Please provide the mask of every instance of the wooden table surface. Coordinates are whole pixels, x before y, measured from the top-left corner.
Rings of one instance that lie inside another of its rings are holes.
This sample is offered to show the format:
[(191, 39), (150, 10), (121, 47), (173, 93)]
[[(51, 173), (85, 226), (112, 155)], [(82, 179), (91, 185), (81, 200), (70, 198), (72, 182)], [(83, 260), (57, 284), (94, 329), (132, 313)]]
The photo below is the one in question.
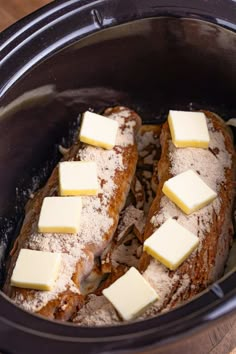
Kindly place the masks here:
[[(201, 347), (199, 354), (205, 354), (209, 353), (214, 354), (236, 354), (236, 317), (233, 318), (235, 319), (231, 319), (226, 326), (217, 328), (212, 332), (214, 333), (210, 332), (206, 340), (206, 336), (203, 337)], [(51, 2), (51, 0), (0, 0), (0, 32), (19, 19), (23, 17), (37, 9)], [(191, 347), (191, 338), (187, 341)]]
[(51, 2), (51, 0), (0, 0), (0, 31), (4, 29), (21, 18), (41, 7)]

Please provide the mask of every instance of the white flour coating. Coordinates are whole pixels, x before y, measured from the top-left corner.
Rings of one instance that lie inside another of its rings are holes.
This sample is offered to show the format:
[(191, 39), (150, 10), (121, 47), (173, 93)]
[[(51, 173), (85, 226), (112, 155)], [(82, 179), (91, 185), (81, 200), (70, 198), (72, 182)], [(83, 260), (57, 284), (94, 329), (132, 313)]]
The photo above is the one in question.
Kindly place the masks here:
[(122, 244), (116, 247), (112, 253), (111, 258), (111, 262), (113, 267), (117, 267), (120, 264), (124, 264), (130, 267), (135, 266), (133, 267), (138, 267), (139, 258), (137, 252), (137, 250), (140, 244), (137, 238), (133, 238), (130, 245), (128, 246), (122, 243)]
[(143, 130), (142, 127), (137, 137), (137, 141), (139, 154), (141, 165), (144, 165), (144, 169), (139, 177), (141, 181), (143, 190), (145, 191), (145, 200), (143, 201), (144, 205), (143, 208), (145, 215), (147, 215), (154, 197), (153, 191), (156, 192), (156, 185), (154, 185), (153, 174), (148, 168), (152, 170), (154, 167), (155, 163), (157, 163), (160, 150), (160, 146), (159, 131), (156, 131), (156, 126), (149, 128), (147, 126), (143, 126)]
[[(212, 123), (208, 119), (208, 126), (210, 137), (210, 142), (209, 149), (191, 148), (175, 148), (170, 139), (169, 144), (169, 158), (172, 163), (170, 170), (171, 175), (174, 176), (189, 169), (196, 171), (205, 182), (214, 190), (218, 192), (225, 180), (225, 169), (231, 167), (231, 156), (227, 151), (225, 147), (224, 138), (223, 134), (214, 130)], [(156, 228), (162, 224), (169, 218), (174, 218), (182, 225), (199, 237), (200, 243), (198, 250), (202, 248), (202, 242), (206, 233), (211, 231), (210, 229), (214, 213), (218, 213), (220, 210), (221, 202), (218, 196), (212, 203), (198, 211), (188, 215), (184, 214), (176, 205), (163, 195), (160, 202), (160, 212), (152, 217), (151, 222)], [(151, 307), (147, 311), (144, 315), (147, 317), (161, 308), (166, 297), (170, 295), (170, 291), (177, 280), (180, 280), (177, 290), (172, 297), (171, 301), (177, 299), (190, 285), (190, 280), (187, 274), (180, 279), (178, 279), (177, 271), (171, 279), (168, 269), (153, 258), (143, 275), (155, 289), (159, 296), (159, 300)], [(195, 256), (197, 250), (191, 254), (190, 258)], [(203, 265), (207, 263), (203, 259)]]
[[(98, 177), (100, 183), (100, 187), (98, 196), (82, 196), (82, 207), (80, 231), (76, 234), (67, 234), (45, 233), (45, 234), (34, 232), (30, 236), (23, 247), (37, 250), (63, 253), (63, 261), (59, 276), (53, 291), (39, 291), (31, 290), (31, 295), (25, 301), (20, 293), (16, 293), (14, 301), (32, 312), (38, 311), (50, 301), (57, 298), (58, 294), (67, 289), (71, 290), (75, 293), (79, 293), (78, 289), (71, 279), (78, 263), (82, 264), (82, 268), (85, 273), (91, 268), (92, 259), (86, 255), (86, 245), (93, 246), (95, 254), (101, 253), (108, 241), (103, 239), (104, 235), (114, 223), (113, 218), (109, 216), (108, 207), (111, 199), (117, 187), (114, 182), (114, 177), (117, 171), (123, 171), (126, 167), (123, 162), (123, 147), (127, 146), (134, 143), (134, 128), (136, 123), (135, 119), (128, 121), (127, 119), (130, 115), (130, 111), (123, 109), (118, 113), (110, 115), (109, 117), (118, 121), (119, 127), (117, 135), (116, 146), (111, 150), (107, 150), (91, 146), (85, 144), (83, 149), (78, 152), (76, 158), (85, 161), (96, 161)], [(37, 222), (34, 222), (34, 229), (37, 229)]]
[(137, 121), (133, 120), (129, 120), (128, 122), (126, 118), (128, 118), (130, 114), (130, 111), (126, 110), (125, 112), (125, 110), (118, 113), (113, 113), (109, 115), (109, 118), (113, 119), (119, 123), (119, 128), (118, 133), (116, 137), (116, 146), (121, 146), (123, 147), (134, 144), (134, 136), (133, 131), (135, 127)]
[(218, 131), (213, 131), (214, 129), (212, 124), (208, 119), (208, 126), (210, 138), (210, 143), (208, 149), (195, 148), (175, 148), (171, 141), (169, 145), (169, 153), (171, 162), (173, 161), (171, 168), (171, 174), (176, 175), (187, 170), (187, 169), (191, 169), (200, 174), (200, 176), (205, 182), (211, 188), (217, 192), (219, 191), (221, 186), (225, 179), (225, 169), (230, 167), (232, 162), (231, 156), (226, 150), (224, 141), (224, 137), (222, 133)]
[(15, 303), (20, 305), (26, 310), (33, 312), (39, 311), (45, 304), (45, 301), (49, 301), (55, 299), (58, 295), (64, 291), (69, 290), (76, 294), (80, 292), (71, 279), (72, 275), (73, 275), (76, 264), (76, 258), (70, 255), (63, 253), (62, 256), (62, 260), (59, 272), (59, 276), (55, 284), (55, 287), (50, 291), (37, 291), (31, 290), (30, 292), (32, 296), (31, 300), (24, 301), (24, 298), (22, 294), (17, 292), (14, 299)]
[[(28, 244), (29, 248), (46, 250), (65, 253), (63, 263), (61, 271), (63, 275), (52, 292), (47, 292), (47, 299), (45, 299), (45, 292), (37, 292), (37, 302), (23, 301), (22, 295), (18, 295), (15, 301), (30, 311), (37, 311), (48, 301), (56, 297), (61, 292), (68, 288), (76, 293), (78, 290), (71, 279), (76, 262), (86, 256), (83, 250), (87, 243), (95, 241), (98, 245), (101, 240), (99, 233), (104, 233), (112, 224), (112, 219), (108, 217), (106, 208), (109, 203), (110, 197), (109, 193), (113, 193), (115, 188), (112, 178), (116, 170), (124, 169), (121, 153), (121, 147), (133, 143), (133, 129), (135, 122), (127, 123), (124, 130), (125, 118), (129, 116), (128, 110), (108, 116), (120, 122), (120, 128), (118, 133), (116, 150), (104, 150), (98, 155), (92, 146), (87, 146), (76, 156), (83, 160), (99, 160), (98, 167), (98, 173), (100, 184), (100, 191), (102, 199), (95, 197), (83, 197), (82, 231), (74, 237), (70, 235), (46, 234), (33, 234)], [(225, 169), (231, 166), (231, 155), (225, 150), (224, 137), (220, 132), (214, 131), (212, 123), (208, 120), (209, 133), (211, 138), (209, 149), (190, 148), (178, 149), (169, 140), (169, 154), (171, 165), (171, 174), (176, 175), (188, 169), (192, 169), (197, 172), (204, 181), (218, 193), (225, 179)], [(138, 319), (143, 319), (153, 316), (161, 309), (168, 298), (173, 288), (177, 286), (168, 306), (182, 295), (191, 284), (187, 273), (180, 278), (177, 271), (171, 277), (168, 270), (164, 265), (151, 258), (151, 262), (143, 274), (144, 277), (157, 292), (159, 299), (142, 314)], [(187, 216), (167, 198), (163, 195), (160, 205), (160, 212), (150, 220), (156, 228), (163, 223), (170, 217), (175, 217), (177, 221), (199, 237), (200, 241), (200, 248), (205, 233), (210, 230), (212, 215), (219, 212), (221, 205), (220, 197), (216, 198), (212, 203), (199, 211)], [(86, 326), (119, 324), (121, 322), (113, 306), (102, 296), (90, 295), (87, 303), (79, 312), (74, 321)], [(112, 255), (112, 263), (115, 267), (120, 263), (124, 263), (130, 266), (137, 265), (136, 251), (139, 243), (134, 239), (128, 248), (123, 244), (116, 248)], [(150, 139), (156, 142), (152, 132), (145, 132), (145, 137), (139, 140), (139, 152), (150, 144)], [(128, 213), (126, 225), (135, 223), (137, 213)], [(153, 155), (146, 158), (145, 163), (152, 163)], [(108, 170), (106, 161), (110, 161)], [(94, 235), (93, 229), (99, 230)]]
[(159, 137), (152, 131), (147, 131), (142, 134), (139, 134), (137, 137), (137, 139), (138, 151), (141, 152), (151, 145), (152, 144), (156, 146), (157, 147), (161, 146), (160, 145), (159, 141)]
[(117, 241), (120, 242), (130, 228), (135, 225), (135, 226), (140, 227), (140, 223), (145, 221), (144, 220), (144, 215), (143, 211), (136, 208), (132, 205), (129, 205), (121, 214), (119, 224), (117, 230), (118, 235), (117, 237)]
[(84, 326), (92, 326), (105, 325), (120, 324), (121, 322), (113, 306), (103, 295), (99, 296), (93, 295), (89, 295), (87, 304), (80, 310), (74, 321), (75, 322)]
[[(231, 167), (231, 156), (225, 148), (224, 137), (222, 133), (214, 130), (212, 123), (208, 119), (208, 126), (210, 138), (210, 142), (209, 149), (193, 148), (175, 148), (170, 139), (169, 142), (169, 152), (170, 160), (172, 163), (170, 173), (174, 176), (187, 170), (191, 169), (198, 173), (203, 180), (214, 190), (218, 193), (225, 180), (225, 169)], [(207, 206), (189, 215), (184, 214), (178, 207), (165, 196), (162, 196), (160, 204), (160, 212), (151, 219), (152, 224), (156, 227), (162, 224), (170, 217), (175, 217), (180, 224), (200, 238), (200, 248), (205, 233), (210, 231), (213, 213), (219, 214), (221, 203), (219, 196), (211, 203)]]
[[(176, 149), (170, 140), (169, 145), (169, 153), (170, 159), (173, 163), (171, 167), (171, 174), (175, 175), (188, 169), (192, 169), (201, 174), (202, 179), (213, 189), (218, 192), (225, 179), (225, 169), (231, 166), (231, 155), (226, 151), (223, 134), (214, 130), (212, 123), (208, 121), (210, 137), (210, 150), (195, 148)], [(166, 311), (170, 306), (173, 303), (181, 297), (191, 285), (189, 274), (179, 275), (177, 271), (170, 276), (169, 270), (159, 262), (152, 258), (149, 265), (143, 274), (144, 277), (157, 292), (159, 299), (142, 314), (138, 319), (144, 319), (154, 316), (159, 310)], [(199, 237), (201, 242), (206, 232), (210, 231), (211, 221), (213, 213), (219, 212), (221, 204), (219, 196), (214, 202), (199, 211), (187, 216), (164, 195), (161, 200), (161, 209), (159, 213), (153, 217), (151, 221), (156, 227), (165, 222), (169, 217), (177, 217), (177, 221)], [(88, 303), (75, 320), (84, 325), (89, 325), (116, 324), (118, 321), (114, 311), (107, 301), (103, 296), (93, 296), (89, 298)], [(123, 247), (118, 247), (112, 255), (114, 266), (122, 259), (126, 265), (131, 261), (130, 255), (126, 258), (126, 250), (124, 245), (120, 245)], [(148, 145), (150, 141), (151, 133), (146, 133), (148, 137), (147, 141), (138, 139), (140, 151)], [(169, 299), (171, 292), (176, 288), (171, 299)], [(163, 310), (163, 305), (168, 306)], [(164, 303), (167, 299), (167, 304)], [(203, 261), (203, 264), (207, 263)]]
[(179, 285), (177, 290), (173, 295), (172, 297), (169, 305), (171, 309), (172, 302), (173, 303), (174, 303), (176, 299), (177, 301), (181, 295), (185, 293), (186, 289), (191, 286), (191, 284), (190, 279), (188, 274), (184, 274), (181, 280), (180, 285)]
[[(90, 295), (87, 303), (78, 313), (78, 314), (74, 320), (77, 323), (86, 326), (96, 326), (117, 324), (122, 323), (114, 308), (102, 294), (102, 296)], [(138, 317), (139, 320), (148, 318), (152, 316), (157, 312), (158, 308), (161, 308), (166, 298), (169, 294), (171, 290), (175, 283), (179, 282), (179, 277), (176, 273), (171, 279), (169, 276), (167, 268), (157, 261), (152, 259), (149, 266), (147, 271), (143, 273), (144, 277), (156, 291), (159, 297), (159, 299), (145, 311), (142, 315)], [(182, 286), (179, 291), (184, 292), (186, 284), (184, 281)]]
[(141, 317), (142, 318), (147, 318), (154, 315), (158, 310), (162, 308), (165, 301), (175, 284), (180, 280), (176, 272), (171, 279), (170, 275), (169, 277), (169, 272), (167, 268), (159, 262), (152, 258), (148, 267), (143, 274), (144, 277), (155, 290), (157, 293), (159, 298), (153, 305), (149, 307)]
[(145, 197), (144, 190), (142, 185), (138, 178), (135, 176), (134, 180), (133, 178), (132, 189), (136, 202), (136, 208), (138, 209), (142, 209), (144, 205)]

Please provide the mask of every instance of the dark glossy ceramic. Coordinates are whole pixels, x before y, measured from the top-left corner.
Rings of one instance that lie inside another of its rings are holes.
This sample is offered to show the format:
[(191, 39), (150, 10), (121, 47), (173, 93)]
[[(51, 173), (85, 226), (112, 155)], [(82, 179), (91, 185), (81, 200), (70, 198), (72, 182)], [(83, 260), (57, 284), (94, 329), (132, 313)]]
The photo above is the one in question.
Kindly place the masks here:
[[(110, 105), (121, 104), (131, 106), (141, 114), (145, 122), (159, 122), (165, 119), (168, 109), (204, 108), (213, 110), (226, 118), (236, 117), (236, 103), (235, 99), (236, 85), (236, 1), (170, 0), (110, 0), (86, 1), (72, 0), (68, 1), (57, 1), (17, 23), (0, 35), (0, 233), (1, 237), (0, 248), (1, 276), (4, 281), (5, 258), (22, 219), (24, 205), (30, 192), (43, 184), (58, 159), (57, 143), (69, 144), (78, 121), (78, 114), (89, 108), (99, 111)], [(199, 339), (217, 326), (222, 326), (234, 315), (236, 307), (236, 273), (233, 271), (224, 278), (186, 305), (159, 317), (134, 324), (105, 328), (85, 328), (49, 321), (25, 312), (0, 293), (0, 352), (13, 354), (52, 353), (62, 354), (85, 353), (200, 353), (202, 348)]]

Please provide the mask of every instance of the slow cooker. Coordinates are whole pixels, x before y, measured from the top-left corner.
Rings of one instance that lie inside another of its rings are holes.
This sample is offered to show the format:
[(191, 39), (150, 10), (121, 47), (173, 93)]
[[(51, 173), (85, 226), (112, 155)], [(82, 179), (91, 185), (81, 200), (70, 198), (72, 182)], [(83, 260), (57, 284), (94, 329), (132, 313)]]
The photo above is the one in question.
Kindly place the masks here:
[[(169, 109), (208, 109), (216, 112), (226, 119), (236, 117), (236, 4), (234, 0), (122, 0), (58, 0), (18, 22), (0, 35), (0, 213), (0, 256), (1, 284), (4, 280), (6, 259), (13, 241), (19, 230), (24, 212), (24, 206), (31, 192), (43, 185), (59, 157), (58, 144), (62, 142), (69, 145), (78, 122), (78, 114), (91, 107), (98, 112), (106, 107), (121, 104), (135, 109), (147, 123), (161, 122)], [(215, 328), (224, 328), (235, 317), (236, 301), (236, 270), (234, 269), (191, 301), (167, 313), (148, 320), (112, 327), (86, 328), (67, 323), (54, 322), (26, 312), (14, 304), (0, 291), (0, 352), (13, 354), (52, 353), (63, 354), (96, 353), (205, 353), (211, 349), (207, 343), (210, 333), (214, 333)]]

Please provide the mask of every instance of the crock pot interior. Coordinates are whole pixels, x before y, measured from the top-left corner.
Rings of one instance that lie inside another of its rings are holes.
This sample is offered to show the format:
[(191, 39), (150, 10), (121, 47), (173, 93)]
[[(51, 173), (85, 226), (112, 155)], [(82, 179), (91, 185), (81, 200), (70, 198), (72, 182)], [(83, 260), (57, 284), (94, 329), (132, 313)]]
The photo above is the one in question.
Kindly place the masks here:
[[(235, 99), (236, 85), (236, 37), (235, 33), (215, 24), (195, 19), (163, 17), (139, 20), (100, 31), (68, 46), (35, 66), (29, 68), (25, 75), (18, 80), (2, 97), (0, 116), (0, 167), (5, 172), (0, 174), (0, 222), (1, 240), (0, 245), (1, 275), (3, 281), (5, 259), (22, 220), (24, 204), (34, 190), (44, 183), (59, 157), (58, 144), (69, 145), (73, 139), (73, 133), (79, 124), (78, 115), (89, 107), (98, 112), (111, 105), (121, 104), (134, 108), (142, 117), (144, 122), (163, 122), (169, 109), (210, 109), (226, 119), (236, 117), (236, 103)], [(25, 63), (28, 58), (18, 58)]]

